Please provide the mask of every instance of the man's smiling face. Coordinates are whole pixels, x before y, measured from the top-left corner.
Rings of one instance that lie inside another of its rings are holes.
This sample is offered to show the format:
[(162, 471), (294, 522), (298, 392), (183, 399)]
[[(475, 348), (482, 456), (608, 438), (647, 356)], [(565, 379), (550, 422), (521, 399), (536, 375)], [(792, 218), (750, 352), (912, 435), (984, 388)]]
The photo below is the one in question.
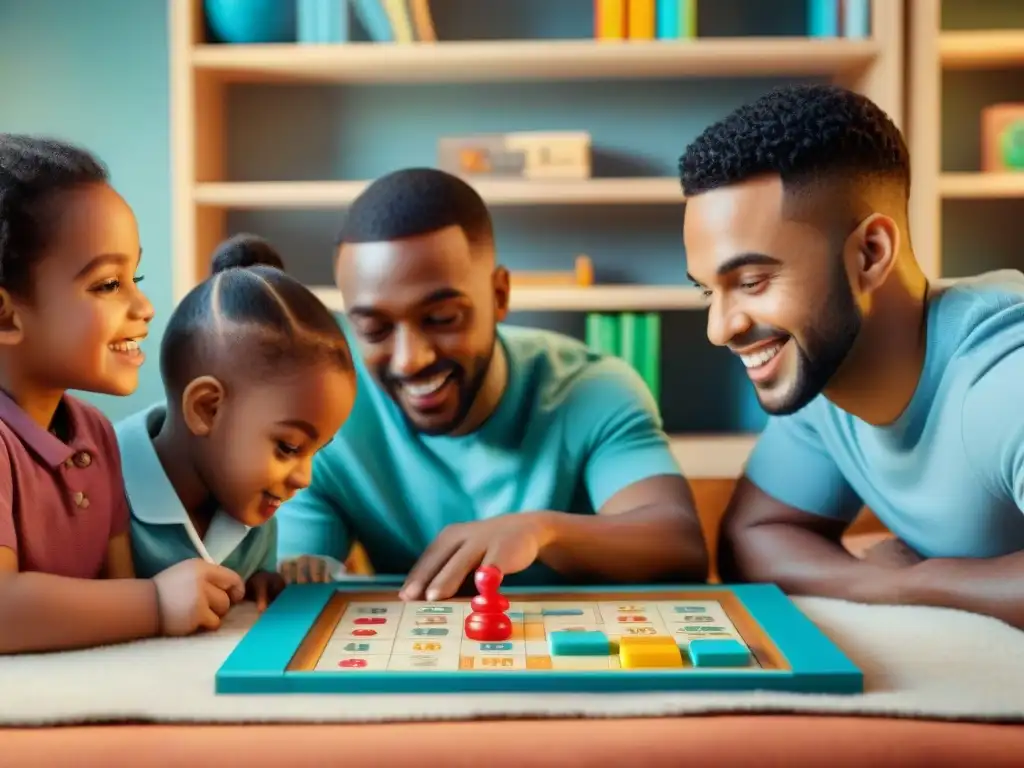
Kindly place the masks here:
[(711, 343), (727, 347), (742, 360), (763, 408), (774, 415), (798, 411), (823, 391), (853, 346), (861, 327), (861, 316), (851, 288), (842, 253), (842, 244), (827, 236), (827, 229), (787, 215), (783, 185), (779, 176), (764, 176), (716, 189), (688, 198), (683, 229), (689, 278), (703, 290), (709, 302), (707, 334)]

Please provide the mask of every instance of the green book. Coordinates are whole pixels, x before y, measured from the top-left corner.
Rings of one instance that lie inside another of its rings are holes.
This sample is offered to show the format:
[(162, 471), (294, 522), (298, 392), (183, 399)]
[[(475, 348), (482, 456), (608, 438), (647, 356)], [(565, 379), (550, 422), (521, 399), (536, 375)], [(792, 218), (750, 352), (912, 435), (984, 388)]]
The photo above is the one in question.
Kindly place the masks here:
[(618, 356), (620, 352), (620, 338), (619, 319), (617, 315), (604, 313), (588, 313), (586, 320), (586, 336), (585, 343), (597, 351), (605, 354)]
[(660, 403), (661, 381), (660, 359), (661, 345), (661, 318), (658, 312), (649, 312), (641, 316), (638, 321), (638, 325), (642, 328), (641, 334), (642, 342), (642, 353), (639, 358), (639, 370), (656, 401)]

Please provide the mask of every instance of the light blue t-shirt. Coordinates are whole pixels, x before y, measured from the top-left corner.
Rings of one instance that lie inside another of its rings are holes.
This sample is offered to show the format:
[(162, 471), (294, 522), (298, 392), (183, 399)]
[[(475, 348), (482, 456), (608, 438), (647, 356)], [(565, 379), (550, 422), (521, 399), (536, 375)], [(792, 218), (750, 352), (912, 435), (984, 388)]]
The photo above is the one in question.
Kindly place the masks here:
[[(622, 360), (597, 354), (575, 339), (543, 330), (501, 326), (498, 332), (508, 358), (508, 385), (496, 410), (477, 432), (462, 436), (425, 436), (411, 428), (396, 403), (372, 380), (361, 360), (357, 360), (358, 392), (352, 414), (335, 438), (315, 457), (311, 486), (283, 505), (278, 513), (281, 559), (309, 553), (344, 559), (354, 541), (361, 543), (377, 573), (406, 574), (435, 537), (449, 524), (481, 520), (519, 511), (548, 510), (594, 515), (615, 493), (648, 477), (681, 473), (664, 432), (656, 402), (636, 371)], [(520, 583), (557, 579), (551, 570), (539, 565), (509, 579)]]
[(1024, 274), (1002, 270), (938, 288), (928, 307), (926, 358), (920, 382), (907, 409), (893, 425), (877, 428), (853, 417), (820, 396), (794, 415), (771, 418), (747, 463), (746, 476), (768, 494), (802, 511), (850, 522), (866, 504), (893, 533), (925, 557), (986, 558), (1024, 550)]
[(216, 512), (204, 537), (200, 538), (163, 468), (151, 439), (158, 433), (165, 416), (165, 405), (158, 404), (137, 413), (114, 425), (121, 457), (123, 475), (131, 513), (131, 538), (134, 564), (138, 578), (149, 578), (179, 562), (199, 557), (233, 570), (245, 581), (259, 571), (276, 571), (277, 524), (274, 518), (255, 528), (248, 527), (220, 510)]

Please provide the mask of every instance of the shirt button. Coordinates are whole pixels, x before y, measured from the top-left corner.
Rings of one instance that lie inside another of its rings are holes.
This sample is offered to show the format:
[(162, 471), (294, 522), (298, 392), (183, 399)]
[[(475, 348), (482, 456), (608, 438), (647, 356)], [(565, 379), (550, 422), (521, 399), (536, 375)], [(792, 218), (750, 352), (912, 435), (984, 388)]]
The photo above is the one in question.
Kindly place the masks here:
[(78, 467), (83, 468), (90, 466), (92, 459), (91, 455), (85, 451), (80, 451), (73, 456), (74, 462)]
[(74, 500), (77, 506), (84, 509), (89, 507), (89, 500), (86, 495), (82, 492), (76, 492), (74, 495)]

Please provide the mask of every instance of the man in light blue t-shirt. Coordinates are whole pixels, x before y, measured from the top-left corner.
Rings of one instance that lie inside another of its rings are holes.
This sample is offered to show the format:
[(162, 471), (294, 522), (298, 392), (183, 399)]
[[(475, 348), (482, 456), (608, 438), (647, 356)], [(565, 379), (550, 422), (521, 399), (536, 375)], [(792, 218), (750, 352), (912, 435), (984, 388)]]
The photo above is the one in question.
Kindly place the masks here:
[(349, 208), (336, 259), (335, 277), (345, 302), (344, 328), (361, 354), (358, 395), (348, 422), (315, 459), (311, 486), (278, 510), (280, 552), (286, 577), (303, 580), (321, 555), (344, 560), (353, 542), (360, 541), (378, 573), (408, 574), (402, 594), (408, 599), (442, 599), (455, 593), (482, 563), (494, 563), (514, 582), (705, 580), (708, 558), (689, 487), (673, 457), (654, 400), (638, 374), (622, 360), (595, 353), (576, 340), (545, 331), (499, 325), (509, 311), (509, 274), (496, 261), (491, 218), (480, 196), (462, 180), (435, 169), (405, 169), (377, 179)]
[[(1024, 629), (1024, 275), (1018, 272), (993, 273), (940, 286), (929, 283), (915, 259), (908, 231), (909, 157), (900, 132), (874, 103), (848, 91), (822, 85), (782, 88), (713, 125), (689, 146), (679, 165), (688, 203), (684, 230), (689, 275), (709, 296), (708, 337), (741, 357), (770, 421), (754, 449), (724, 522), (721, 571), (727, 578), (775, 582), (790, 592), (864, 601), (944, 606), (990, 615)], [(840, 546), (841, 534), (866, 504), (895, 536), (860, 560)]]

